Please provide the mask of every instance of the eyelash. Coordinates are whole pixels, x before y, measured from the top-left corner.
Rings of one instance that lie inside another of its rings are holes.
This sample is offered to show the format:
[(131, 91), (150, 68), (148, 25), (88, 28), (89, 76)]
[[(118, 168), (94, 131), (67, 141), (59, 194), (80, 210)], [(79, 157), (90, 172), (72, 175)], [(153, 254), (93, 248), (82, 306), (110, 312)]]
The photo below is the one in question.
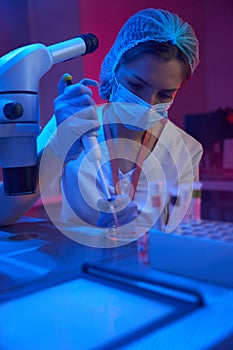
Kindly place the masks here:
[(172, 95), (168, 95), (163, 93), (160, 93), (158, 94), (161, 99), (171, 99), (174, 97)]
[(128, 84), (132, 89), (137, 90), (144, 88), (143, 87), (143, 86), (139, 84), (131, 82), (128, 82)]
[[(135, 91), (140, 90), (144, 88), (144, 85), (140, 85), (140, 84), (129, 81), (128, 80), (128, 85), (131, 89)], [(162, 93), (162, 92), (158, 94), (159, 98), (162, 100), (169, 100), (173, 99), (173, 94), (169, 95), (165, 93)]]

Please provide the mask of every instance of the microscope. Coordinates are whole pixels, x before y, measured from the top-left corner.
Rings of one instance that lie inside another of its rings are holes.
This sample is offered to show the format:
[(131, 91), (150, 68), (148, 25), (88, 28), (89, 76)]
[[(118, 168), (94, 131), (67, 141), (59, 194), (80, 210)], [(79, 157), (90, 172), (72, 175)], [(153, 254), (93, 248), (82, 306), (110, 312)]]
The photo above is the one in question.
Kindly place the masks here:
[(88, 33), (80, 35), (76, 38), (52, 45), (47, 47), (41, 43), (33, 44), (15, 49), (0, 58), (0, 167), (2, 167), (4, 189), (5, 195), (15, 195), (30, 194), (36, 192), (37, 152), (36, 139), (40, 132), (40, 111), (38, 89), (40, 80), (46, 72), (50, 70), (53, 65), (73, 58), (94, 52), (98, 47), (98, 39), (94, 34)]

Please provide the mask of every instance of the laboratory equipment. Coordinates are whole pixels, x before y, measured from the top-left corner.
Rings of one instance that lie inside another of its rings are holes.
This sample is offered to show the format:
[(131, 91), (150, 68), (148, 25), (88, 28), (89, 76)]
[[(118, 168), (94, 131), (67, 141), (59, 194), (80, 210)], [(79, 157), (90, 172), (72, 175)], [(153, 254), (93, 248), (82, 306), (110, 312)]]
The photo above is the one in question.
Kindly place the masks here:
[(201, 222), (201, 195), (202, 183), (200, 182), (194, 182), (193, 186), (192, 197), (190, 205), (190, 218), (191, 222), (196, 223)]
[(165, 233), (155, 229), (151, 229), (149, 233), (149, 257), (151, 266), (157, 269), (172, 273), (189, 277), (233, 288), (233, 276), (231, 267), (233, 264), (233, 227), (232, 223), (215, 221), (202, 220), (198, 222), (180, 225), (178, 233), (175, 229), (173, 233)]
[(101, 152), (100, 147), (97, 140), (97, 132), (94, 131), (83, 135), (82, 140), (83, 145), (86, 153), (89, 160), (94, 163), (100, 182), (102, 190), (103, 190), (105, 199), (109, 202), (109, 208), (113, 216), (116, 228), (120, 226), (114, 207), (112, 203), (112, 198), (107, 185), (105, 177), (102, 170), (100, 162), (101, 156)]
[(76, 57), (94, 52), (98, 47), (98, 39), (94, 34), (88, 33), (80, 35), (76, 38), (48, 46), (38, 43), (18, 48), (1, 57), (0, 62), (0, 165), (3, 169), (3, 178), (5, 194), (10, 195), (29, 194), (36, 192), (37, 154), (36, 139), (40, 131), (39, 99), (38, 92), (39, 81), (42, 77), (53, 65)]

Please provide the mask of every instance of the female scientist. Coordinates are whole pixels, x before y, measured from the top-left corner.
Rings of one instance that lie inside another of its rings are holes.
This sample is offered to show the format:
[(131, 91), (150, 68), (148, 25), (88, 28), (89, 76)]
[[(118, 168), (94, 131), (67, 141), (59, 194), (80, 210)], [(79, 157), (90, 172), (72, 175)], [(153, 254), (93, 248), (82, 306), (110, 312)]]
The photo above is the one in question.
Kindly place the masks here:
[[(185, 184), (191, 184), (198, 179), (198, 168), (203, 149), (200, 144), (168, 119), (168, 111), (179, 91), (191, 77), (199, 62), (198, 41), (191, 26), (176, 15), (164, 10), (146, 9), (135, 13), (125, 24), (119, 32), (113, 45), (103, 61), (100, 72), (99, 91), (101, 97), (109, 102), (96, 107), (90, 86), (98, 83), (89, 79), (84, 79), (80, 82), (66, 87), (63, 76), (59, 84), (59, 95), (54, 102), (55, 113), (38, 138), (38, 148), (41, 155), (47, 143), (45, 159), (40, 169), (41, 191), (52, 181), (51, 169), (55, 168), (59, 158), (65, 161), (62, 174), (62, 220), (66, 222), (77, 223), (80, 219), (90, 225), (104, 227), (124, 226), (136, 222), (140, 225), (153, 226), (157, 218), (152, 215), (150, 183), (162, 184), (161, 194), (164, 207), (167, 202), (169, 189)], [(3, 198), (6, 203), (1, 221), (2, 225), (13, 223), (18, 218), (23, 215), (40, 195), (36, 194), (14, 198)], [(99, 169), (83, 149), (82, 136), (96, 134), (101, 152), (99, 156), (101, 164)], [(180, 223), (183, 215), (178, 207), (168, 221), (173, 229)], [(99, 177), (100, 171), (104, 175), (111, 198), (111, 207)], [(112, 207), (118, 217), (112, 215)]]

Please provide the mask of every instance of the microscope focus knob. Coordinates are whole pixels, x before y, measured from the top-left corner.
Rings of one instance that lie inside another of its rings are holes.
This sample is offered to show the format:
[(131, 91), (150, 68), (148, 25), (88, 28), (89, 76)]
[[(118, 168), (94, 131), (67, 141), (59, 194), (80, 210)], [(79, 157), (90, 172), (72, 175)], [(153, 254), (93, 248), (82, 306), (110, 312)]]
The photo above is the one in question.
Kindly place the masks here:
[(23, 108), (21, 104), (19, 103), (14, 102), (10, 102), (6, 104), (3, 109), (4, 116), (8, 119), (13, 120), (17, 119), (21, 117), (23, 113)]

